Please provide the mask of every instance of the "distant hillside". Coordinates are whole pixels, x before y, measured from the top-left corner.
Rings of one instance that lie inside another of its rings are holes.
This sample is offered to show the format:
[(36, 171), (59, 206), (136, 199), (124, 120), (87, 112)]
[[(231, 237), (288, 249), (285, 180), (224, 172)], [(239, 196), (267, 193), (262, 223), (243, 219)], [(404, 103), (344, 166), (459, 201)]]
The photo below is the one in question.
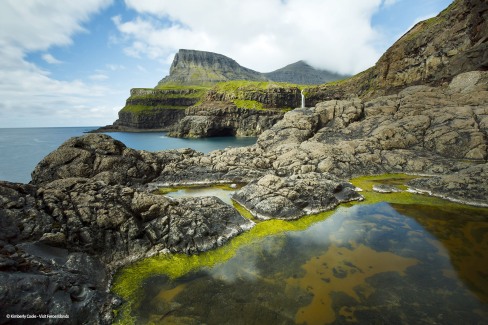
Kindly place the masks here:
[(314, 68), (302, 60), (297, 62), (293, 63), (275, 71), (262, 74), (272, 81), (285, 82), (297, 84), (305, 84), (309, 85), (316, 84), (321, 84), (346, 78), (349, 76), (337, 74), (326, 70), (319, 70)]
[(209, 52), (193, 50), (180, 49), (175, 56), (170, 69), (170, 74), (164, 78), (158, 83), (157, 88), (162, 88), (175, 85), (182, 86), (212, 86), (219, 82), (238, 80), (261, 81), (272, 81), (306, 85), (321, 84), (346, 78), (348, 76), (336, 74), (325, 70), (318, 70), (303, 61), (299, 61), (272, 72), (266, 73), (262, 73), (249, 69), (238, 64), (235, 60), (220, 54)]
[(179, 85), (206, 86), (210, 86), (220, 82), (234, 80), (267, 81), (267, 78), (260, 73), (250, 69), (241, 66), (234, 60), (223, 55), (216, 53), (192, 50), (180, 49), (175, 56), (170, 69), (170, 75), (164, 78), (159, 82), (157, 87), (161, 87), (172, 84)]

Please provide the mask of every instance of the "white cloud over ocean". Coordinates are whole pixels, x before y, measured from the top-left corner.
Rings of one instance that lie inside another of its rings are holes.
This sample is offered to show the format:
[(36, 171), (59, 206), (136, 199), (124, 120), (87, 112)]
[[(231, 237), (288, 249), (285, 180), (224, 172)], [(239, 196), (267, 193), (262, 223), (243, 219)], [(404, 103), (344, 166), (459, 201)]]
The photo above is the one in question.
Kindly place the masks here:
[[(89, 85), (77, 79), (73, 80), (60, 80), (52, 78), (50, 72), (27, 60), (28, 53), (35, 51), (44, 51), (54, 46), (66, 46), (72, 44), (72, 38), (75, 33), (86, 32), (82, 24), (92, 15), (110, 4), (112, 0), (56, 1), (26, 0), (21, 2), (13, 0), (3, 0), (0, 7), (0, 99), (0, 127), (49, 123), (55, 125), (72, 122), (75, 115), (86, 119), (103, 117), (99, 112), (90, 112), (89, 108), (96, 105), (96, 98), (104, 95), (105, 89), (96, 85)], [(41, 58), (49, 64), (58, 64), (62, 62), (49, 53), (44, 53)]]

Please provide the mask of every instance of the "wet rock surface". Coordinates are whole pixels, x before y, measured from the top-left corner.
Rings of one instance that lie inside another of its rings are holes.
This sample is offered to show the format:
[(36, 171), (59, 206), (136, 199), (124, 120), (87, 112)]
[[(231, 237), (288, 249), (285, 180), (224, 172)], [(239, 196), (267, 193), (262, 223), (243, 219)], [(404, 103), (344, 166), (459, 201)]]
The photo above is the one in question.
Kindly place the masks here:
[[(112, 272), (120, 266), (141, 258), (164, 252), (193, 254), (220, 246), (231, 238), (253, 226), (252, 222), (239, 215), (236, 210), (215, 197), (171, 199), (121, 185), (108, 185), (102, 181), (85, 178), (64, 178), (46, 184), (42, 187), (4, 182), (0, 183), (0, 220), (2, 228), (0, 235), (0, 294), (2, 300), (2, 312), (8, 314), (57, 314), (68, 315), (70, 323), (84, 323), (87, 319), (94, 324), (107, 324), (111, 322), (111, 312), (119, 302), (108, 290)], [(47, 320), (51, 324), (64, 324), (65, 318)]]
[(272, 218), (287, 219), (296, 219), (302, 216), (321, 212), (332, 209), (340, 203), (356, 200), (362, 200), (362, 196), (355, 192), (352, 184), (338, 180), (328, 174), (312, 173), (298, 175), (294, 175), (287, 177), (281, 177), (273, 175), (267, 175), (245, 186), (233, 195), (233, 199), (251, 212), (256, 217), (260, 219), (268, 219)]
[(457, 202), (479, 206), (488, 207), (488, 164), (485, 163), (467, 168), (456, 173), (445, 175), (440, 175), (432, 177), (415, 179), (408, 182), (411, 191), (430, 194)]

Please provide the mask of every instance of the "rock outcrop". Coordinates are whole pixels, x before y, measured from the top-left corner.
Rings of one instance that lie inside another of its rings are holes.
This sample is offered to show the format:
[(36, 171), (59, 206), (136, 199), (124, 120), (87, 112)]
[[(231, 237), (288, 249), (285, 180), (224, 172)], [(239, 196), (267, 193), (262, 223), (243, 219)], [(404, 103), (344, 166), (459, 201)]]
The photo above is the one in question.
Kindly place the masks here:
[(447, 173), (466, 168), (474, 162), (485, 163), (487, 158), (487, 124), (488, 72), (475, 71), (457, 76), (448, 87), (415, 86), (407, 88), (395, 95), (383, 96), (367, 101), (358, 99), (330, 101), (318, 104), (317, 107), (291, 111), (272, 128), (262, 134), (258, 140), (258, 146), (266, 152), (274, 152), (273, 167), (285, 174), (300, 173), (305, 163), (311, 171), (328, 172), (345, 178), (357, 175), (396, 172), (425, 173)]
[(284, 113), (281, 109), (269, 109), (265, 110), (240, 108), (231, 102), (212, 101), (210, 102), (205, 102), (199, 105), (188, 108), (185, 112), (185, 117), (180, 120), (170, 131), (168, 135), (176, 137), (195, 138), (219, 136), (256, 136), (272, 126), (283, 117)]
[(169, 135), (179, 137), (202, 137), (234, 135), (239, 136), (255, 136), (261, 134), (264, 130), (268, 129), (283, 117), (284, 113), (300, 104), (301, 98), (300, 91), (297, 87), (274, 83), (256, 83), (237, 81), (218, 84), (206, 93), (201, 103), (186, 109), (184, 118), (170, 131)]
[(353, 185), (349, 183), (341, 181), (330, 175), (323, 173), (313, 173), (297, 174), (286, 177), (281, 177), (269, 174), (255, 181), (251, 182), (233, 195), (233, 199), (250, 211), (252, 215), (259, 219), (265, 220), (273, 218), (284, 219), (297, 219), (305, 215), (315, 214), (335, 208), (340, 203), (356, 200), (361, 200), (362, 198), (354, 189)]
[(458, 74), (469, 71), (482, 71), (488, 69), (488, 4), (483, 0), (456, 0), (437, 16), (418, 23), (387, 50), (373, 67), (346, 80), (310, 88), (308, 92), (308, 105), (313, 106), (318, 102), (334, 99), (346, 99), (352, 95), (367, 99), (371, 99), (379, 96), (397, 93), (408, 86), (421, 85), (440, 86), (451, 81)]
[(413, 179), (408, 183), (410, 191), (432, 195), (465, 204), (469, 204), (484, 207), (488, 207), (487, 191), (488, 187), (488, 164), (475, 165), (451, 174), (445, 175), (438, 175), (433, 177)]
[(121, 142), (113, 139), (106, 135), (89, 134), (83, 137), (71, 138), (43, 159), (36, 167), (32, 174), (32, 184), (41, 185), (60, 179), (78, 177), (99, 180), (111, 185), (116, 184), (130, 185), (145, 184), (158, 176), (166, 164), (187, 158), (194, 155), (201, 155), (194, 151), (187, 149), (167, 151), (162, 153), (156, 153), (144, 151), (138, 151), (127, 147)]
[(244, 218), (232, 207), (214, 197), (172, 199), (137, 188), (137, 184), (145, 183), (157, 175), (165, 165), (192, 156), (194, 152), (186, 150), (151, 154), (126, 148), (123, 144), (104, 135), (93, 134), (70, 140), (43, 160), (33, 174), (32, 184), (28, 185), (0, 182), (0, 276), (2, 312), (8, 314), (34, 314), (67, 315), (70, 319), (56, 318), (48, 320), (48, 324), (80, 323), (111, 324), (111, 311), (120, 301), (108, 292), (112, 272), (121, 266), (141, 258), (167, 252), (193, 254), (214, 248), (253, 226), (252, 222)]

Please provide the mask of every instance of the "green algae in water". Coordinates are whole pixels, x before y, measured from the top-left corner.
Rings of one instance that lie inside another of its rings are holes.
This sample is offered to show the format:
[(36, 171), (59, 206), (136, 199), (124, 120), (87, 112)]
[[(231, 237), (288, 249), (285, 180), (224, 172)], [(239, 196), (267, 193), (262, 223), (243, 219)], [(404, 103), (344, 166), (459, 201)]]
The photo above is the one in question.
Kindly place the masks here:
[(201, 269), (207, 269), (219, 264), (223, 263), (235, 256), (240, 247), (250, 245), (258, 239), (281, 233), (306, 229), (312, 224), (322, 220), (332, 214), (332, 210), (316, 215), (308, 216), (295, 221), (271, 220), (257, 224), (249, 231), (238, 236), (223, 246), (211, 251), (204, 252), (198, 255), (172, 254), (156, 256), (139, 261), (122, 269), (116, 274), (112, 288), (112, 291), (121, 296), (126, 302), (118, 312), (117, 324), (133, 324), (137, 323), (131, 313), (135, 309), (141, 305), (141, 297), (145, 295), (141, 289), (143, 282), (152, 277), (160, 275), (164, 275), (173, 280), (184, 276), (191, 272)]
[(336, 211), (291, 222), (276, 220), (265, 221), (216, 250), (195, 256), (178, 255), (157, 257), (141, 261), (121, 270), (116, 277), (113, 290), (128, 301), (119, 312), (119, 323), (178, 324), (312, 324), (356, 322), (361, 323), (456, 323), (482, 323), (488, 316), (486, 296), (487, 276), (484, 266), (488, 257), (488, 210), (469, 207), (426, 196), (403, 193), (381, 194), (366, 190), (362, 193), (366, 199), (363, 203), (350, 203)]

